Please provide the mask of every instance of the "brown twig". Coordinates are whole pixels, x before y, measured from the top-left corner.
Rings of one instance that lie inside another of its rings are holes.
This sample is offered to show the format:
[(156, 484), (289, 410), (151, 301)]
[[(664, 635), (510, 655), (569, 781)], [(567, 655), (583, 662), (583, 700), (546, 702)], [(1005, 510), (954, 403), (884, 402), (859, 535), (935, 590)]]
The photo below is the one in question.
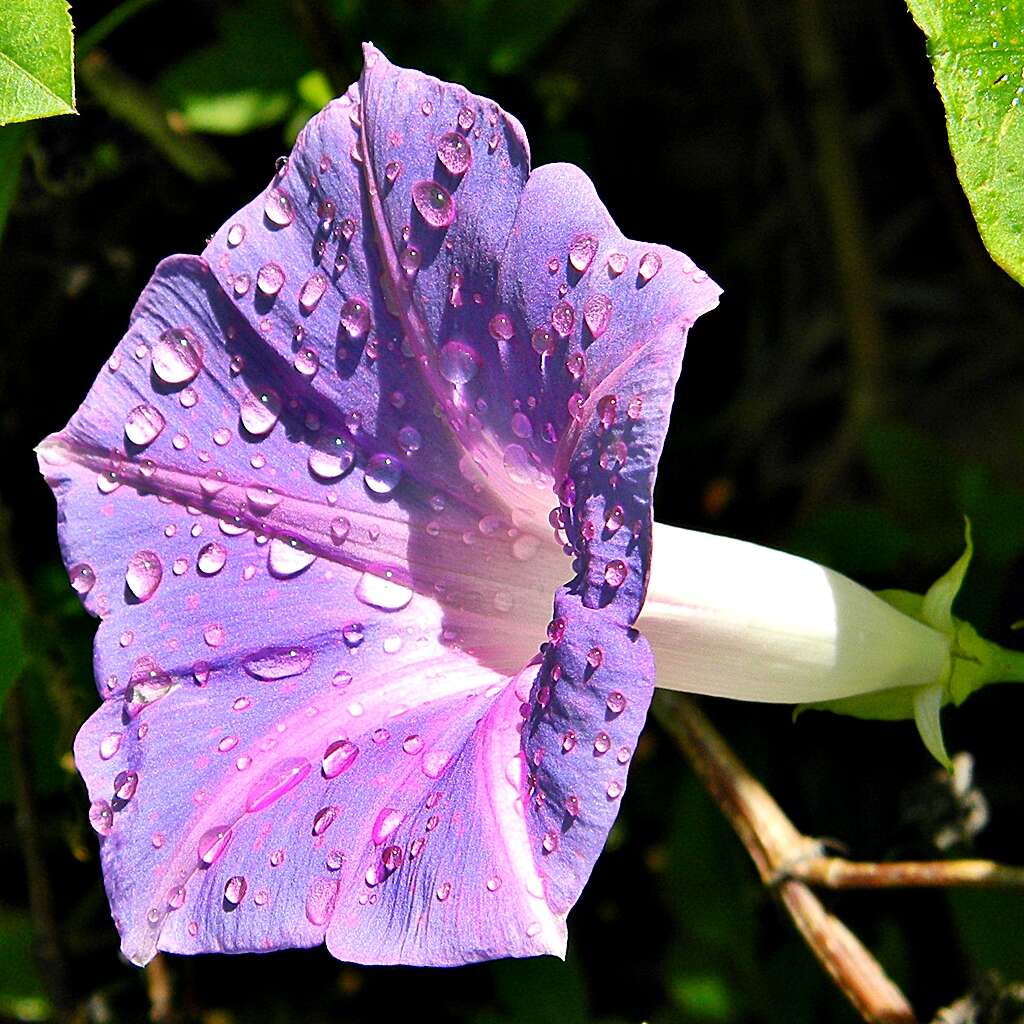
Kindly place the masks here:
[(910, 1004), (873, 956), (837, 917), (828, 912), (806, 882), (788, 875), (781, 869), (820, 857), (819, 845), (798, 831), (764, 787), (746, 769), (691, 698), (678, 694), (660, 694), (654, 705), (658, 719), (672, 735), (744, 843), (764, 883), (775, 886), (777, 895), (820, 963), (863, 1018), (873, 1024), (914, 1024), (916, 1018)]
[(837, 890), (923, 887), (1024, 888), (1024, 868), (999, 864), (988, 860), (963, 860), (911, 862), (854, 862), (839, 858), (818, 856), (783, 868), (785, 877), (798, 879), (813, 885)]

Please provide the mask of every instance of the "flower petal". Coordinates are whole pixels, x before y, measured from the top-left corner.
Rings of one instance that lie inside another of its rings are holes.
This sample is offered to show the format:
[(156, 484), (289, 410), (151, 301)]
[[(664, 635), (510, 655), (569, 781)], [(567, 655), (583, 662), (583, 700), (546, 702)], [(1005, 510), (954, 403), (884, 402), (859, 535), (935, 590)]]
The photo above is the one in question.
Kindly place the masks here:
[[(651, 491), (687, 327), (717, 300), (718, 289), (680, 253), (623, 239), (581, 171), (561, 164), (529, 173), (528, 146), (519, 123), (486, 100), (391, 64), (369, 47), (362, 82), (310, 122), (266, 191), (218, 230), (202, 258), (177, 256), (160, 265), (133, 313), (131, 328), (69, 426), (40, 445), (41, 467), (59, 497), (61, 542), (75, 588), (101, 620), (95, 666), (105, 704), (81, 731), (75, 755), (89, 788), (112, 905), (128, 956), (142, 963), (158, 950), (258, 949), (326, 942), (336, 956), (363, 962), (449, 963), (564, 950), (564, 916), (580, 893), (611, 825), (654, 680), (649, 648), (633, 629), (649, 575)], [(556, 483), (565, 507), (548, 519)]]

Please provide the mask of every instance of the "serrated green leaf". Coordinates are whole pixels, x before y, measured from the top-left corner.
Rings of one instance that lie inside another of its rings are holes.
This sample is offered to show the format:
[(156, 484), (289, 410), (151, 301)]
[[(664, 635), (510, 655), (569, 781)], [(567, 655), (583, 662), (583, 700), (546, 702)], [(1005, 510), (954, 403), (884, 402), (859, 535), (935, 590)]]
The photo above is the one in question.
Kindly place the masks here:
[(983, 239), (995, 261), (1024, 285), (1024, 0), (998, 4), (981, 4), (971, 0), (907, 0), (912, 15), (926, 36), (937, 87), (945, 104), (950, 144), (962, 186), (968, 198)]
[(0, 18), (0, 125), (75, 112), (75, 98), (72, 25), (68, 3), (64, 0), (7, 0)]

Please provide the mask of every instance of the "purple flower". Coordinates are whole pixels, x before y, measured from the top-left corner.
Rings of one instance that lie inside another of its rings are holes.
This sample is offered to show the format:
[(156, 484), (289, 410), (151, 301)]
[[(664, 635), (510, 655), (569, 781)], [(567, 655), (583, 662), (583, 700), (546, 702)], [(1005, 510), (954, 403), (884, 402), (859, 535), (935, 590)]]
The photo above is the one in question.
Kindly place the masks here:
[(650, 572), (653, 482), (689, 325), (717, 302), (719, 288), (682, 253), (622, 237), (582, 171), (565, 163), (532, 169), (521, 125), (489, 100), (392, 64), (369, 46), (361, 81), (309, 123), (265, 192), (222, 225), (201, 257), (177, 255), (162, 262), (135, 307), (129, 329), (68, 426), (40, 446), (42, 468), (58, 496), (61, 545), (74, 587), (100, 619), (94, 666), (103, 702), (79, 733), (74, 754), (89, 791), (110, 902), (126, 956), (143, 964), (156, 953), (261, 950), (322, 943), (345, 961), (439, 965), (565, 951), (565, 925), (616, 815), (655, 679), (651, 649), (636, 628)]

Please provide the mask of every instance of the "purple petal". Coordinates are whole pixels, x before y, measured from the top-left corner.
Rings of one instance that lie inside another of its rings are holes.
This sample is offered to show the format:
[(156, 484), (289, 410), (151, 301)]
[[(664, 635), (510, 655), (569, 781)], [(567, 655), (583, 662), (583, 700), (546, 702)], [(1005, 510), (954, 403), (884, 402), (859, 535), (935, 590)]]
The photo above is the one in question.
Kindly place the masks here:
[(267, 190), (217, 231), (203, 258), (176, 256), (162, 263), (136, 306), (129, 331), (71, 423), (40, 446), (41, 467), (59, 497), (61, 545), (76, 589), (101, 621), (94, 664), (104, 703), (80, 732), (75, 757), (89, 789), (111, 903), (127, 956), (144, 963), (159, 949), (189, 952), (326, 944), (337, 957), (361, 962), (451, 964), (489, 957), (564, 951), (564, 917), (578, 896), (613, 822), (654, 679), (648, 646), (633, 629), (649, 575), (652, 485), (688, 325), (716, 302), (719, 289), (678, 252), (623, 239), (581, 171), (565, 164), (530, 170), (522, 127), (488, 100), (392, 65), (369, 47), (362, 82), (312, 120)]

